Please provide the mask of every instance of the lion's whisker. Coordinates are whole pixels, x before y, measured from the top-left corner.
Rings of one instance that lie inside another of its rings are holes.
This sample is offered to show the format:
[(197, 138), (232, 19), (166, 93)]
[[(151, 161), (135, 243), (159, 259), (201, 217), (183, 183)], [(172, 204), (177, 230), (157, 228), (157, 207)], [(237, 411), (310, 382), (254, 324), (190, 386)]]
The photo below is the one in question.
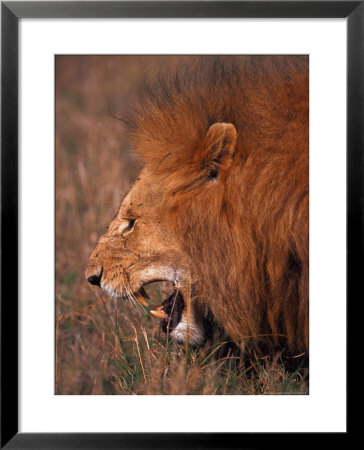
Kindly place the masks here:
[[(125, 291), (127, 295), (127, 297), (130, 303), (134, 308), (136, 312), (138, 312), (139, 315), (141, 315), (141, 311), (139, 310), (142, 309), (138, 302), (136, 300), (134, 295), (133, 295), (131, 290), (129, 286), (122, 280), (122, 281), (124, 288)], [(139, 307), (140, 309), (138, 309)]]

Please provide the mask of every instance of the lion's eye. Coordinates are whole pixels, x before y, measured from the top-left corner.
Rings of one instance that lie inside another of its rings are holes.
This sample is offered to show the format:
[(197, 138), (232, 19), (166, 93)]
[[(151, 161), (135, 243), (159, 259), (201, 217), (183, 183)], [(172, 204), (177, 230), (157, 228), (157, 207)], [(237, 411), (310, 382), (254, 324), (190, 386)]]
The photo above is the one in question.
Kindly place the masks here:
[(135, 221), (135, 219), (131, 219), (127, 221), (129, 222), (128, 223), (126, 227), (125, 229), (124, 227), (124, 233), (125, 231), (129, 231), (134, 227)]
[(119, 233), (123, 234), (130, 231), (134, 228), (134, 226), (136, 219), (123, 219), (121, 224), (118, 229)]

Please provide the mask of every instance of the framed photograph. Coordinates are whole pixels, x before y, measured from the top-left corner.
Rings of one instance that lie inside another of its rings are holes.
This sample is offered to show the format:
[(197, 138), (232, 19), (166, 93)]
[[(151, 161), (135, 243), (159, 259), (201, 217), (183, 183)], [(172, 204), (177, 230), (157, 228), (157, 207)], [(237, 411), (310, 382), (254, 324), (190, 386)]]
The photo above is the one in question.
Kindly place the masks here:
[(363, 2), (193, 2), (116, 2), (2, 2), (1, 228), (1, 446), (7, 448), (165, 448), (251, 448), (301, 433), (302, 442), (315, 433), (337, 433), (347, 438), (347, 301), (358, 294), (362, 270), (363, 134)]

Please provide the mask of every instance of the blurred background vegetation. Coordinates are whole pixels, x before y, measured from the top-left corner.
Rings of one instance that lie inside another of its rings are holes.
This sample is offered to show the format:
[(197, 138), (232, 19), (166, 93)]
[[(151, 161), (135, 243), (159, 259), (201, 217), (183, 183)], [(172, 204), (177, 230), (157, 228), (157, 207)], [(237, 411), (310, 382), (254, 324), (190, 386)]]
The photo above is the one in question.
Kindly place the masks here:
[[(131, 92), (135, 91), (144, 79), (167, 67), (172, 68), (181, 63), (189, 63), (190, 56), (56, 56), (56, 301), (56, 369), (55, 392), (59, 394), (254, 394), (269, 393), (288, 394), (292, 393), (303, 394), (309, 393), (305, 372), (300, 369), (288, 372), (278, 356), (260, 356), (245, 362), (228, 350), (221, 354), (224, 343), (211, 344), (202, 349), (192, 349), (187, 358), (183, 347), (166, 341), (166, 337), (160, 330), (158, 320), (144, 312), (136, 311), (129, 303), (109, 298), (98, 289), (90, 287), (83, 276), (88, 258), (98, 239), (116, 213), (123, 195), (140, 169), (140, 162), (128, 144), (122, 123), (113, 117), (129, 101)], [(149, 287), (151, 303), (160, 304), (168, 287), (161, 283)]]

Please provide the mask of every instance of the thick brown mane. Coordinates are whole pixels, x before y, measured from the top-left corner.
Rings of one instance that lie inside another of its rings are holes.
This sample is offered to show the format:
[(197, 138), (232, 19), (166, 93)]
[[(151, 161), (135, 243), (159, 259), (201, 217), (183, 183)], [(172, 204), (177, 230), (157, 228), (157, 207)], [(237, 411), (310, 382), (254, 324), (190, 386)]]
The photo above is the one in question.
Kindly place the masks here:
[(168, 171), (193, 162), (194, 151), (201, 141), (210, 125), (216, 122), (228, 122), (234, 124), (238, 132), (238, 151), (246, 158), (252, 149), (251, 144), (255, 144), (257, 136), (266, 143), (274, 145), (289, 124), (304, 126), (302, 122), (307, 119), (308, 81), (308, 58), (304, 56), (244, 56), (236, 58), (226, 57), (211, 57), (197, 58), (194, 64), (185, 65), (173, 72), (163, 71), (156, 80), (146, 82), (133, 108), (123, 117), (128, 126), (133, 143), (145, 161), (162, 171)]
[[(196, 63), (164, 75), (156, 82), (147, 86), (135, 108), (128, 116), (127, 120), (132, 142), (146, 164), (164, 183), (166, 208), (171, 228), (180, 241), (193, 264), (193, 280), (196, 299), (207, 304), (216, 318), (235, 341), (255, 344), (260, 341), (283, 344), (293, 351), (304, 351), (308, 349), (308, 58), (304, 56), (244, 56), (240, 57), (196, 57)], [(194, 156), (211, 124), (223, 122), (233, 124), (237, 131), (237, 145), (231, 170), (220, 182), (207, 185)]]

